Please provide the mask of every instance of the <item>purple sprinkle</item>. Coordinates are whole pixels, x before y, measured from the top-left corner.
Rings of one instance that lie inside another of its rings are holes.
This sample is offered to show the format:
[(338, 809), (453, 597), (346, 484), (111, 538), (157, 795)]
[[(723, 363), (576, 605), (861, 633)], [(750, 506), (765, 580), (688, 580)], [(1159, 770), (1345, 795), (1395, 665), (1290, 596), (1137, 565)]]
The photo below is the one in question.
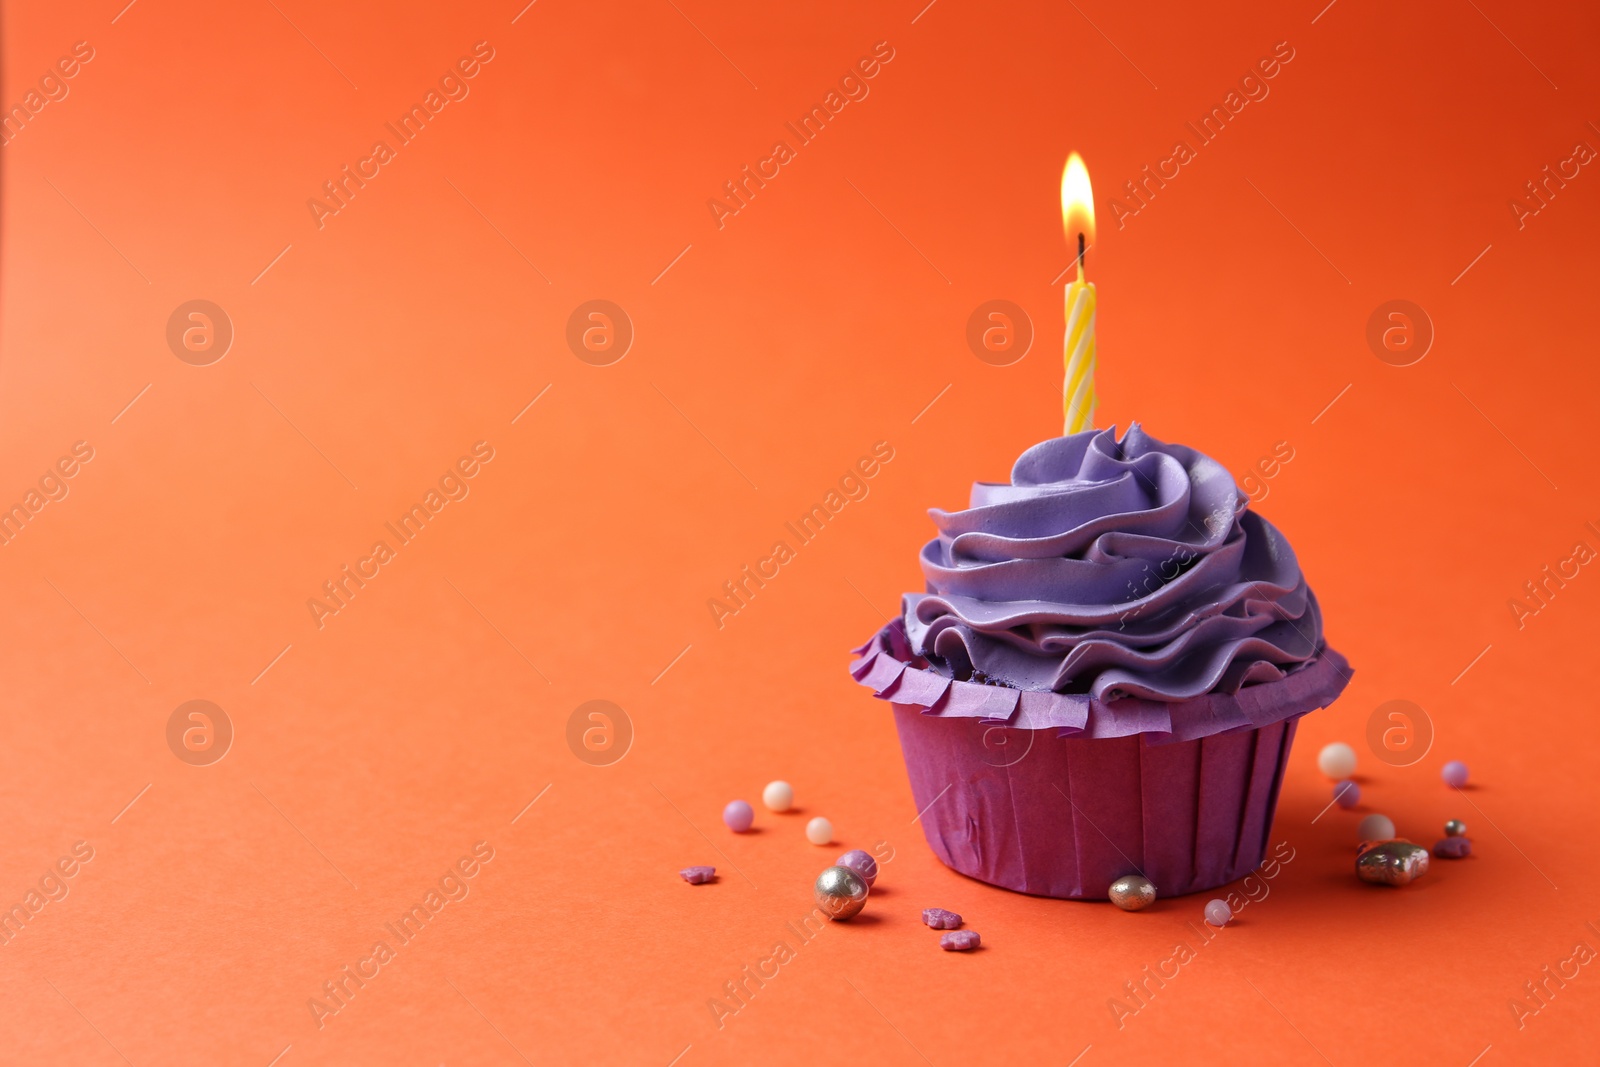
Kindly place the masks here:
[(1348, 779), (1338, 783), (1334, 788), (1334, 799), (1342, 809), (1350, 809), (1356, 807), (1360, 800), (1361, 792), (1358, 784)]
[(981, 940), (977, 931), (967, 930), (955, 930), (942, 935), (940, 941), (941, 948), (947, 951), (969, 951), (978, 948)]
[(1433, 848), (1434, 855), (1442, 858), (1455, 859), (1463, 858), (1471, 855), (1471, 843), (1469, 839), (1463, 836), (1451, 836), (1438, 840)]
[(1442, 769), (1442, 778), (1448, 786), (1459, 789), (1467, 783), (1469, 776), (1469, 770), (1466, 764), (1456, 759), (1446, 763)]
[(702, 884), (713, 880), (715, 876), (715, 868), (710, 866), (691, 866), (681, 870), (680, 875), (685, 881), (691, 884)]
[(939, 908), (923, 909), (922, 917), (925, 924), (934, 929), (953, 930), (960, 926), (963, 918), (958, 914)]
[(744, 800), (733, 800), (726, 805), (723, 814), (723, 820), (730, 830), (736, 833), (743, 833), (751, 828), (754, 818), (754, 812), (752, 806)]
[(870, 854), (863, 850), (856, 849), (845, 853), (837, 859), (836, 864), (848, 867), (857, 872), (865, 880), (869, 887), (875, 884), (878, 873), (878, 865), (876, 861)]

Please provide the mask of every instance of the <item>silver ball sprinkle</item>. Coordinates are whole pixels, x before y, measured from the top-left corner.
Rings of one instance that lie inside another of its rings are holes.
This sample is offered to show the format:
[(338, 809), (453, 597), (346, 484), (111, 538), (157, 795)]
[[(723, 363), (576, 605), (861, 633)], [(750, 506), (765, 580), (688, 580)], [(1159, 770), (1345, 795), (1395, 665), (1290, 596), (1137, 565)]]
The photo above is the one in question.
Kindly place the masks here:
[(848, 920), (859, 913), (865, 905), (869, 892), (868, 884), (858, 872), (847, 866), (835, 865), (827, 868), (818, 876), (814, 888), (815, 900), (832, 921)]
[(1447, 837), (1456, 837), (1465, 836), (1467, 832), (1467, 826), (1463, 821), (1456, 819), (1451, 819), (1444, 824), (1444, 830)]
[(1108, 891), (1108, 897), (1113, 904), (1125, 911), (1136, 911), (1144, 909), (1154, 902), (1157, 897), (1156, 888), (1150, 880), (1141, 875), (1134, 874), (1121, 877), (1112, 883)]

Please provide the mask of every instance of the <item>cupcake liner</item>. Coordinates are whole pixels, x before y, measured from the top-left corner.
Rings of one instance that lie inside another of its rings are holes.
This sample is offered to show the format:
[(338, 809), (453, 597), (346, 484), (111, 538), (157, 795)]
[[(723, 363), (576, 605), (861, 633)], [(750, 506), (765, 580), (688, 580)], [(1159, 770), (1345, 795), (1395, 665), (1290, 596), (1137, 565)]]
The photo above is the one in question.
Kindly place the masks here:
[(961, 873), (1004, 888), (1047, 897), (1105, 899), (1110, 882), (1129, 873), (1144, 873), (1165, 897), (1197, 892), (1228, 883), (1252, 871), (1263, 859), (1285, 765), (1299, 716), (1291, 716), (1265, 727), (1216, 734), (1184, 742), (1153, 744), (1145, 737), (1062, 737), (1056, 729), (1017, 729), (973, 718), (928, 716), (919, 705), (894, 704), (894, 715), (924, 835), (940, 860)]
[(852, 674), (891, 704), (924, 835), (940, 861), (963, 874), (1012, 890), (1049, 897), (1105, 899), (1110, 883), (1125, 874), (1142, 873), (1167, 897), (1210, 889), (1243, 877), (1262, 862), (1297, 719), (1337, 698), (1350, 677), (1347, 663), (1326, 647), (1312, 661), (1237, 691), (1166, 703), (1127, 699), (1104, 703), (1086, 696), (1024, 691), (945, 678), (912, 653), (898, 618), (860, 649)]

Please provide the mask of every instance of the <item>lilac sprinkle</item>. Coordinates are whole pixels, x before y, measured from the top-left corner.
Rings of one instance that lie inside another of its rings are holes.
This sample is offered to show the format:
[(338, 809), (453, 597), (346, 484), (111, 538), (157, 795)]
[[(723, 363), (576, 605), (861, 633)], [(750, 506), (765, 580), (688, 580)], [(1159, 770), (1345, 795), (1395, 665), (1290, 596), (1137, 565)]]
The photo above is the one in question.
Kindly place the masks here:
[(1353, 781), (1347, 779), (1335, 785), (1334, 794), (1334, 799), (1338, 806), (1347, 810), (1355, 807), (1360, 803), (1361, 792), (1358, 784)]
[(713, 880), (715, 876), (715, 868), (710, 866), (691, 866), (681, 870), (680, 875), (685, 881), (691, 884), (702, 884)]
[(1463, 858), (1471, 855), (1471, 843), (1469, 839), (1463, 836), (1449, 836), (1437, 841), (1433, 848), (1434, 855), (1442, 858), (1455, 859)]
[(722, 818), (729, 829), (736, 833), (742, 833), (748, 831), (753, 824), (754, 814), (752, 806), (744, 800), (735, 800), (730, 802), (725, 806)]
[(867, 883), (869, 887), (875, 884), (878, 873), (878, 865), (875, 859), (868, 853), (863, 850), (855, 849), (845, 853), (838, 858), (837, 865), (846, 866), (856, 871)]
[(946, 933), (941, 936), (940, 943), (941, 948), (947, 951), (970, 951), (980, 946), (980, 936), (976, 931), (968, 930), (957, 930)]
[(925, 924), (931, 928), (936, 929), (953, 930), (960, 926), (963, 918), (958, 914), (939, 908), (923, 909), (922, 917)]

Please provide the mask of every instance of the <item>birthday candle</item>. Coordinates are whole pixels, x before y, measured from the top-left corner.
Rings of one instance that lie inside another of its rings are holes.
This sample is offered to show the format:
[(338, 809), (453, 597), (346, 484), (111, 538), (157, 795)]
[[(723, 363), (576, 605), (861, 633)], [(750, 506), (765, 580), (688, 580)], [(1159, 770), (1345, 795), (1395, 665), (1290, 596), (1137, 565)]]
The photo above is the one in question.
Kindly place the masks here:
[(1062, 175), (1061, 190), (1063, 223), (1070, 246), (1076, 244), (1076, 278), (1065, 289), (1066, 329), (1064, 347), (1064, 434), (1071, 434), (1093, 428), (1096, 402), (1095, 382), (1096, 354), (1095, 331), (1096, 297), (1095, 286), (1085, 280), (1084, 262), (1087, 242), (1093, 238), (1094, 220), (1092, 191), (1087, 170), (1080, 156), (1074, 151), (1068, 159)]

